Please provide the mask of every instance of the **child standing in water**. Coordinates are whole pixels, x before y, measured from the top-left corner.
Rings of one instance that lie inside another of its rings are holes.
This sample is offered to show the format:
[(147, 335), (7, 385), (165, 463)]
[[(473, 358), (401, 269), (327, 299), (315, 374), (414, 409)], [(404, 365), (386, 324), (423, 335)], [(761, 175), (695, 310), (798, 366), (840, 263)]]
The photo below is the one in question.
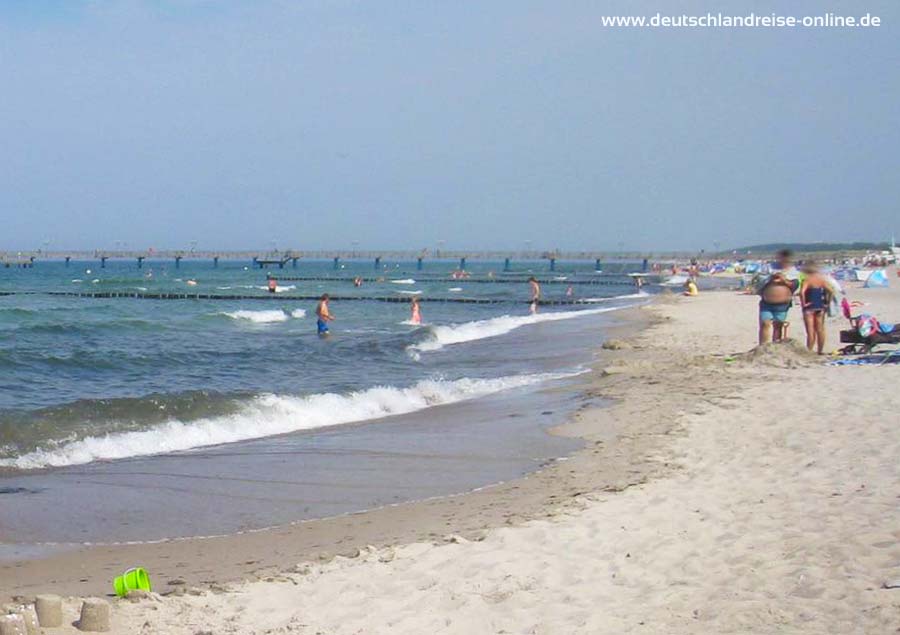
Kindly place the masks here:
[(421, 324), (421, 317), (420, 310), (419, 301), (418, 297), (412, 297), (410, 301), (411, 315), (410, 319), (410, 323), (417, 325)]
[(329, 328), (327, 323), (335, 319), (329, 310), (329, 296), (327, 293), (322, 295), (316, 307), (317, 323), (317, 331), (320, 336), (327, 336), (329, 333)]

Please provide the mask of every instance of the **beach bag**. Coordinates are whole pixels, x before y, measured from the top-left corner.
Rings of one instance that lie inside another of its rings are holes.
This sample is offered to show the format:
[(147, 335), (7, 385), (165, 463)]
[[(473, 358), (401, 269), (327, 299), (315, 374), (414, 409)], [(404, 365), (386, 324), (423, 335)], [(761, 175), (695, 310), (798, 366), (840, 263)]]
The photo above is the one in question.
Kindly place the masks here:
[(880, 326), (878, 321), (873, 315), (863, 314), (858, 319), (858, 325), (857, 329), (860, 336), (864, 338), (867, 338), (876, 333), (880, 332)]

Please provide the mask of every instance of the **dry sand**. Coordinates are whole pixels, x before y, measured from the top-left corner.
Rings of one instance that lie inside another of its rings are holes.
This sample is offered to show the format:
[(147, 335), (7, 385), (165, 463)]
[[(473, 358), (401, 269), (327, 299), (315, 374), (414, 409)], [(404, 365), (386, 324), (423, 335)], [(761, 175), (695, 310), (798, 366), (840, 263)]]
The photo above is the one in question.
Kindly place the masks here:
[[(327, 532), (328, 524), (299, 525), (263, 535), (256, 548), (284, 566), (257, 572), (257, 579), (210, 586), (173, 585), (187, 594), (114, 603), (113, 630), (118, 633), (325, 633), (887, 633), (900, 631), (900, 589), (883, 588), (884, 583), (900, 579), (900, 489), (899, 366), (831, 367), (790, 346), (725, 359), (754, 348), (756, 298), (722, 292), (660, 301), (647, 310), (656, 318), (651, 326), (606, 355), (587, 389), (588, 395), (620, 398), (611, 408), (585, 407), (563, 433), (581, 435), (589, 442), (586, 450), (529, 478), (469, 495), (344, 518), (342, 548), (349, 556), (301, 562), (306, 532)], [(900, 283), (888, 290), (849, 289), (851, 297), (869, 302), (869, 309), (882, 317), (900, 319)], [(252, 541), (229, 542), (184, 541), (198, 550), (254, 549)], [(417, 542), (405, 541), (416, 522), (422, 523)], [(74, 621), (78, 600), (67, 601), (68, 617)], [(792, 336), (803, 334), (795, 308)], [(230, 573), (214, 567), (210, 574), (224, 580)], [(842, 321), (829, 321), (833, 340)], [(26, 592), (35, 592), (36, 580), (30, 577)]]

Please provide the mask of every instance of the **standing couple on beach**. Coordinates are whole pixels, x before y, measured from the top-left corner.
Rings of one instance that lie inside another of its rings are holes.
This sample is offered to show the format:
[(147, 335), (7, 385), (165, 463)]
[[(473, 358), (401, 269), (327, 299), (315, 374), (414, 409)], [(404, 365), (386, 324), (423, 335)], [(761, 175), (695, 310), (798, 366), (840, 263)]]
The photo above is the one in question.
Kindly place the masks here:
[(798, 292), (803, 314), (807, 348), (822, 354), (825, 340), (825, 318), (833, 296), (833, 291), (828, 281), (813, 261), (807, 261), (800, 272), (792, 264), (792, 251), (784, 249), (778, 252), (773, 270), (768, 277), (763, 278), (757, 290), (761, 297), (759, 305), (759, 345), (770, 341), (777, 342), (787, 339), (789, 325), (788, 314), (793, 304), (793, 295)]

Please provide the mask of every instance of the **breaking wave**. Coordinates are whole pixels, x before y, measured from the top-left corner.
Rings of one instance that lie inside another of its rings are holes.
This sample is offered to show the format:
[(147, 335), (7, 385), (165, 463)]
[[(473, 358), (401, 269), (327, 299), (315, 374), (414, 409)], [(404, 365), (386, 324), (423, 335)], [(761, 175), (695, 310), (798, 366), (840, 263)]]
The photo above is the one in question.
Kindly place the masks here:
[(532, 385), (548, 380), (566, 377), (572, 374), (531, 374), (488, 379), (425, 380), (405, 388), (386, 386), (343, 394), (323, 393), (301, 397), (267, 394), (254, 397), (236, 412), (187, 422), (176, 419), (142, 430), (112, 433), (101, 436), (89, 436), (53, 447), (39, 448), (17, 457), (0, 459), (0, 466), (22, 469), (34, 469), (85, 464), (100, 460), (110, 460), (169, 453), (242, 441), (305, 430), (350, 423), (413, 412), (435, 406), (467, 400), (514, 388)]
[(632, 305), (541, 313), (523, 316), (514, 316), (506, 315), (494, 318), (456, 324), (431, 326), (427, 328), (428, 335), (425, 340), (409, 346), (407, 350), (412, 353), (440, 350), (446, 346), (504, 335), (522, 326), (546, 322), (570, 319), (609, 312), (625, 308)]
[(304, 309), (295, 309), (289, 312), (282, 310), (241, 310), (230, 312), (224, 312), (220, 314), (236, 320), (242, 320), (260, 324), (269, 323), (282, 322), (292, 318), (301, 318), (305, 317), (306, 313)]

